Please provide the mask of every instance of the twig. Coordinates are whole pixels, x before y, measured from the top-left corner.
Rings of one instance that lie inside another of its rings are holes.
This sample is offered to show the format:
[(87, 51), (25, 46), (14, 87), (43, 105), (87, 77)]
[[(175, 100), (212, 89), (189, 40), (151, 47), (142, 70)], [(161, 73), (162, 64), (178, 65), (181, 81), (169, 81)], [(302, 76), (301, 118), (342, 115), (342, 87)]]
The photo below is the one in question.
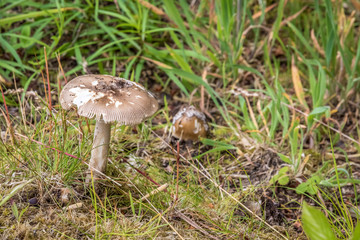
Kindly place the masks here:
[(165, 189), (170, 185), (167, 183), (165, 184), (164, 184), (157, 188), (152, 191), (141, 198), (140, 201), (144, 201), (143, 200), (148, 198), (153, 195), (154, 195), (159, 192), (163, 191), (167, 190)]

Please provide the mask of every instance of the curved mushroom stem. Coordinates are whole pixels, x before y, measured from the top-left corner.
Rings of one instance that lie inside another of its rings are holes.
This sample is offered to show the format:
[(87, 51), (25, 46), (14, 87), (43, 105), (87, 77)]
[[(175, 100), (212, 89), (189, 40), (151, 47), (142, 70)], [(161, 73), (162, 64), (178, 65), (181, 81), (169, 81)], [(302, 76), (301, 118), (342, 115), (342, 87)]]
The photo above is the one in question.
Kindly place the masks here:
[(111, 124), (110, 123), (106, 123), (102, 120), (98, 120), (96, 123), (94, 134), (93, 147), (91, 153), (91, 158), (89, 164), (89, 173), (87, 174), (86, 181), (88, 184), (91, 180), (91, 171), (93, 171), (93, 177), (97, 176), (98, 175), (97, 171), (102, 172), (105, 170), (107, 162), (108, 151), (109, 147), (110, 137)]

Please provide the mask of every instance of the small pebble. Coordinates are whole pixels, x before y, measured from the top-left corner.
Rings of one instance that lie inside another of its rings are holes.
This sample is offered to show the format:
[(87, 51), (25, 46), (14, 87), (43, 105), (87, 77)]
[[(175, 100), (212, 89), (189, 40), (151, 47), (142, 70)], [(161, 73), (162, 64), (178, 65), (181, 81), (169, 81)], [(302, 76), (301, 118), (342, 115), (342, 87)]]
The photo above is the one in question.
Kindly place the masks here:
[(30, 199), (29, 198), (28, 203), (31, 205), (39, 205), (39, 202), (37, 198), (35, 197)]

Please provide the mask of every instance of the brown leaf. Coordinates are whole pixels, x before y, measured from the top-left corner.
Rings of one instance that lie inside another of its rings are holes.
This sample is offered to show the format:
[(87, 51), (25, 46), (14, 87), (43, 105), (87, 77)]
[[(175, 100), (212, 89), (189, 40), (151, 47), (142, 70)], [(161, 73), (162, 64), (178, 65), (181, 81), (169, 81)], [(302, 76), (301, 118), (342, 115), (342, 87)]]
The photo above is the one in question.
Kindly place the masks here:
[(356, 10), (360, 11), (360, 2), (359, 4), (358, 0), (351, 0), (351, 2), (354, 6), (356, 9)]
[(315, 49), (323, 56), (325, 56), (324, 50), (322, 48), (319, 44), (316, 37), (314, 33), (314, 31), (312, 28), (311, 33), (311, 38), (313, 42)]
[(299, 16), (307, 7), (308, 6), (304, 6), (303, 8), (296, 13), (290, 16), (284, 20), (282, 21), (280, 25), (283, 26), (287, 23), (290, 22)]
[(299, 74), (299, 71), (296, 65), (295, 64), (294, 56), (292, 56), (292, 62), (291, 67), (292, 79), (296, 95), (301, 105), (303, 105), (306, 109), (308, 108), (305, 99), (304, 95), (305, 96), (303, 88)]
[[(264, 12), (266, 13), (273, 9), (274, 8), (279, 4), (277, 3), (275, 3), (265, 8)], [(256, 12), (255, 14), (253, 14), (252, 18), (254, 19), (258, 18), (262, 15), (262, 11), (260, 11)]]
[(158, 8), (150, 3), (144, 0), (139, 0), (139, 3), (145, 7), (149, 9), (156, 14), (162, 16), (166, 15), (165, 14), (160, 8)]

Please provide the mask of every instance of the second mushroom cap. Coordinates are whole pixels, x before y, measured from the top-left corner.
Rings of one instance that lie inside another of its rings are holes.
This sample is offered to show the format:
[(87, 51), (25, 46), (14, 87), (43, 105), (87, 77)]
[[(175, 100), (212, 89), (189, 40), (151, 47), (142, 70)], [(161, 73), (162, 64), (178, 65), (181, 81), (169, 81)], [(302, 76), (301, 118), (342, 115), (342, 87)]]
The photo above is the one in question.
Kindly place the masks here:
[(194, 106), (188, 106), (184, 107), (174, 116), (173, 121), (172, 133), (174, 137), (184, 140), (198, 140), (199, 137), (206, 137), (207, 132), (208, 130), (208, 126), (206, 122), (206, 118), (204, 114), (196, 109)]

